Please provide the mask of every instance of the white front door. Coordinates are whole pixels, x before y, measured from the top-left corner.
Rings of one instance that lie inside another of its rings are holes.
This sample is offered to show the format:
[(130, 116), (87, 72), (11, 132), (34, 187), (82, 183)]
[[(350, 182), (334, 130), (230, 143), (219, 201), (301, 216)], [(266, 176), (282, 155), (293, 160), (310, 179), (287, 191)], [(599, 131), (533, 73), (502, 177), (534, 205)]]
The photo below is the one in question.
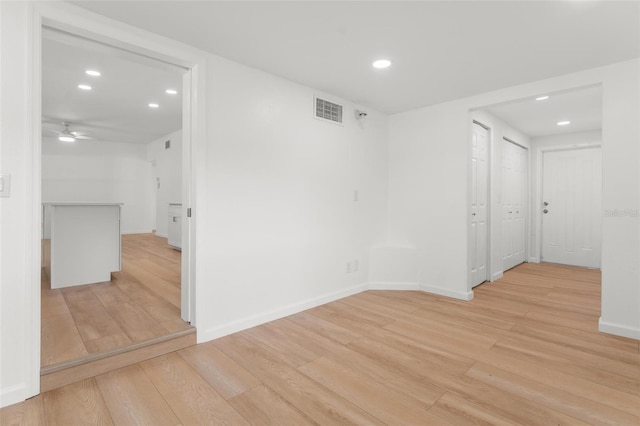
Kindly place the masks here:
[(528, 183), (527, 174), (528, 153), (526, 149), (507, 140), (503, 140), (502, 148), (502, 246), (503, 270), (507, 270), (525, 261), (526, 221), (526, 204)]
[(543, 186), (542, 225), (542, 261), (595, 268), (600, 268), (601, 254), (601, 196), (602, 188), (601, 151), (599, 147), (592, 148), (544, 152), (543, 157)]
[(487, 280), (487, 242), (488, 228), (487, 224), (488, 212), (487, 206), (488, 200), (488, 160), (489, 130), (473, 122), (472, 144), (471, 187), (471, 209), (470, 228), (471, 236), (470, 240), (471, 286), (475, 286)]

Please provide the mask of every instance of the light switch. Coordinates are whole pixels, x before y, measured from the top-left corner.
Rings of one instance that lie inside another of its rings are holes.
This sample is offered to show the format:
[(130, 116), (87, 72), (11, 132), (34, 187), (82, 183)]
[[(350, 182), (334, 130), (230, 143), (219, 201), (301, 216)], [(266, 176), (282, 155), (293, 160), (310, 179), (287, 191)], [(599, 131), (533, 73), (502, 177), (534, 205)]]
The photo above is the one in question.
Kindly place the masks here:
[(10, 194), (10, 189), (11, 175), (9, 174), (0, 174), (0, 198), (8, 198)]

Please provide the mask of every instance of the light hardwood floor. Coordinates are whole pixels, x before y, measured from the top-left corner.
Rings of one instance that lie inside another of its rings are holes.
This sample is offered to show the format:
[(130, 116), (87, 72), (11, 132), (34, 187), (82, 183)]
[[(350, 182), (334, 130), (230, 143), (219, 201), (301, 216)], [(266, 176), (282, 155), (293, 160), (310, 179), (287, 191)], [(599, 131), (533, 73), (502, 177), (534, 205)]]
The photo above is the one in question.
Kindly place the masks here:
[(507, 272), (502, 280), (475, 288), (475, 299), (469, 303), (412, 291), (369, 291), (216, 340), (174, 352), (51, 391), (1, 411), (2, 425), (25, 424), (71, 425), (90, 424), (141, 424), (156, 425), (243, 424), (334, 425), (355, 424), (466, 425), (470, 424), (529, 425), (584, 424), (640, 425), (640, 352), (639, 341), (598, 333), (600, 274), (596, 271), (552, 265), (525, 264)]
[(189, 325), (180, 319), (180, 252), (169, 248), (166, 239), (150, 234), (122, 235), (122, 271), (112, 274), (113, 279), (109, 282), (52, 290), (46, 272), (42, 273), (42, 287), (41, 366), (47, 367), (95, 354), (109, 352), (125, 346), (157, 338), (171, 333), (189, 329)]

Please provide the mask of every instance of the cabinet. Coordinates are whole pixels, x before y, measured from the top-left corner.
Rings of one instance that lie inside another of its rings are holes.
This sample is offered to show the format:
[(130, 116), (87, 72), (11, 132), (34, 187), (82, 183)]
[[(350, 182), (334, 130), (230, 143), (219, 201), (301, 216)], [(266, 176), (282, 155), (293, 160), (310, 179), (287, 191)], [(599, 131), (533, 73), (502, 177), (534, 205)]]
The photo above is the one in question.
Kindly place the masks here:
[(181, 245), (182, 237), (181, 239), (182, 229), (182, 204), (178, 203), (170, 203), (168, 209), (168, 244), (177, 250), (181, 250)]
[(121, 242), (120, 223), (121, 205), (108, 203), (45, 203), (43, 213), (43, 266), (50, 277), (52, 289), (110, 281), (112, 272), (121, 271)]

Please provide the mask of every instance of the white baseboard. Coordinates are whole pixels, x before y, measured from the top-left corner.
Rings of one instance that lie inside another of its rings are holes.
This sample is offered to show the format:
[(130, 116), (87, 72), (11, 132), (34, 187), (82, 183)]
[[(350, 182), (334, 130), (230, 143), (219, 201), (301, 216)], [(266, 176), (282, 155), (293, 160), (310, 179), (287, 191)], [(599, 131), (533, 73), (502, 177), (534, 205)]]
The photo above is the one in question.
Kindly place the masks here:
[(401, 291), (420, 290), (419, 283), (415, 282), (368, 282), (366, 286), (366, 290), (397, 290)]
[(405, 290), (423, 291), (448, 297), (468, 301), (473, 299), (473, 291), (465, 292), (459, 292), (415, 282), (368, 282), (345, 289), (326, 294), (322, 296), (295, 303), (241, 319), (219, 326), (204, 330), (198, 329), (197, 338), (198, 343), (202, 343), (238, 332), (275, 320), (291, 315), (346, 297), (360, 293), (367, 290)]
[(534, 256), (530, 257), (529, 258), (528, 262), (531, 263), (539, 263), (541, 262), (539, 257), (532, 257)]
[(156, 231), (156, 236), (158, 236), (164, 238), (168, 238), (168, 234), (160, 233)]
[(23, 401), (28, 397), (26, 393), (26, 385), (21, 384), (19, 385), (11, 386), (0, 390), (0, 408), (8, 406)]
[(474, 295), (473, 291), (464, 292), (454, 291), (447, 289), (435, 286), (424, 284), (420, 284), (420, 290), (426, 292), (440, 295), (466, 301), (469, 301), (473, 299)]
[(490, 279), (490, 282), (492, 282), (496, 281), (504, 277), (503, 271), (500, 271), (493, 274)]
[(367, 283), (326, 294), (322, 296), (295, 303), (242, 319), (234, 321), (230, 323), (204, 330), (198, 329), (197, 337), (198, 343), (201, 343), (225, 336), (253, 327), (278, 319), (304, 311), (339, 299), (353, 295), (367, 290)]
[(603, 321), (602, 317), (600, 317), (599, 322), (599, 331), (605, 333), (611, 334), (624, 337), (640, 340), (640, 328), (629, 327), (629, 326)]
[(147, 229), (143, 230), (126, 230), (126, 233), (124, 230), (120, 233), (124, 235), (137, 234), (148, 234), (152, 233), (152, 230), (150, 229)]

